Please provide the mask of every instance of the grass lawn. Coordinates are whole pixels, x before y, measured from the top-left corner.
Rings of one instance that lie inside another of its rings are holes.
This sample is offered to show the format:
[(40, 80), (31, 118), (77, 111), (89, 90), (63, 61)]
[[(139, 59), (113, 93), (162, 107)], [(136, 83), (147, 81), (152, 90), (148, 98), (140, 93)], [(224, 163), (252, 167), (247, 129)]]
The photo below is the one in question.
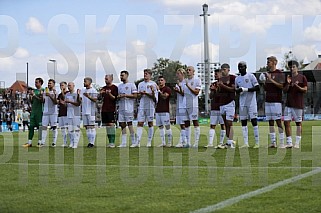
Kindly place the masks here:
[[(237, 143), (237, 148), (219, 150), (202, 148), (207, 144), (208, 126), (202, 126), (201, 131), (200, 149), (186, 148), (162, 148), (156, 147), (160, 144), (159, 131), (155, 127), (154, 148), (145, 148), (147, 131), (143, 133), (143, 140), (141, 148), (106, 148), (106, 134), (103, 128), (97, 129), (96, 147), (92, 149), (87, 149), (87, 139), (84, 130), (81, 139), (79, 149), (61, 148), (62, 138), (59, 134), (57, 148), (52, 148), (47, 145), (51, 143), (51, 133), (46, 147), (40, 148), (32, 147), (28, 149), (21, 146), (27, 139), (27, 132), (11, 133), (0, 133), (0, 212), (182, 212), (190, 212), (213, 205), (262, 188), (271, 188), (272, 184), (316, 170), (315, 175), (310, 175), (297, 181), (281, 182), (279, 186), (266, 192), (245, 198), (231, 205), (223, 205), (217, 212), (320, 212), (321, 182), (321, 129), (319, 121), (305, 121), (303, 125), (302, 149), (268, 149), (267, 123), (259, 123), (260, 129), (260, 149), (238, 149), (238, 145), (243, 144), (240, 124), (235, 123), (235, 139)], [(179, 132), (177, 127), (173, 125), (174, 145), (178, 142)], [(254, 145), (253, 131), (249, 126), (250, 146)], [(37, 132), (33, 144), (37, 143)], [(215, 135), (220, 135), (218, 127)], [(117, 146), (121, 137), (117, 136)], [(120, 134), (119, 128), (116, 134)]]

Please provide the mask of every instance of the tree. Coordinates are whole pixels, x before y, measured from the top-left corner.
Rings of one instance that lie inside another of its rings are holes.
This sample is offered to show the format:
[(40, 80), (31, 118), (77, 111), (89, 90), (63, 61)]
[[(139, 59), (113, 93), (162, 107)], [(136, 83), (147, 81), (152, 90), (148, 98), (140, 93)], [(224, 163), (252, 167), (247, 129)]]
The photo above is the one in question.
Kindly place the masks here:
[(305, 67), (307, 65), (302, 64), (304, 63), (304, 60), (303, 59), (299, 60), (297, 58), (292, 52), (293, 51), (289, 51), (289, 52), (284, 54), (283, 61), (281, 63), (282, 68), (284, 68), (284, 70), (289, 70), (288, 64), (287, 66), (288, 61), (293, 60), (297, 61), (299, 64), (299, 68), (301, 68), (301, 69)]
[(154, 64), (154, 65), (152, 68), (153, 76), (153, 80), (156, 82), (159, 76), (164, 76), (168, 85), (168, 86), (172, 86), (176, 84), (177, 79), (176, 78), (176, 73), (177, 69), (181, 68), (186, 69), (187, 67), (187, 65), (183, 65), (182, 63), (178, 61), (174, 61), (169, 59), (163, 58), (159, 58)]

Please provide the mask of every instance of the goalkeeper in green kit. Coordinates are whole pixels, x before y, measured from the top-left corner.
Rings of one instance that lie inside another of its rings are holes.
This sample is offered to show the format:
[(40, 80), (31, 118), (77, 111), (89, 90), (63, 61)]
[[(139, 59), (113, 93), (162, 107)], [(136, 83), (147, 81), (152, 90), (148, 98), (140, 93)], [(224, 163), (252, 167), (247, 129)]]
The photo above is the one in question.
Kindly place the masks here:
[(38, 129), (38, 146), (41, 146), (41, 141), (42, 137), (41, 130), (42, 123), (43, 103), (43, 96), (44, 90), (42, 87), (43, 83), (43, 79), (41, 78), (36, 78), (35, 81), (35, 85), (36, 89), (30, 91), (29, 98), (31, 105), (30, 125), (28, 137), (28, 142), (22, 146), (25, 147), (32, 147), (32, 141), (34, 134), (34, 128), (37, 127)]

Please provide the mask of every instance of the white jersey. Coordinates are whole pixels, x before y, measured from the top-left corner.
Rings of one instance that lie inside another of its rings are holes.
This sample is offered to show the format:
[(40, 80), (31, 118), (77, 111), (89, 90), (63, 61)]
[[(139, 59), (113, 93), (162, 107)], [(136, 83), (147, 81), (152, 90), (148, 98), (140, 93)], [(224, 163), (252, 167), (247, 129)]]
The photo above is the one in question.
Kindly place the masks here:
[(90, 94), (88, 95), (94, 98), (97, 98), (98, 95), (97, 90), (91, 87), (92, 88), (88, 88), (90, 89), (85, 88), (81, 90), (80, 96), (82, 100), (82, 114), (85, 115), (90, 115), (94, 116), (95, 115), (96, 107), (96, 103), (92, 101), (87, 97), (82, 94), (86, 93)]
[[(120, 112), (122, 109), (122, 111), (124, 110), (129, 112), (133, 112), (134, 111), (134, 107), (135, 99), (131, 98), (120, 98), (118, 102)], [(118, 94), (132, 94), (137, 93), (137, 89), (135, 84), (133, 83), (121, 83), (118, 87)]]
[[(183, 88), (185, 99), (186, 97), (186, 108), (191, 108), (198, 107), (198, 95), (193, 94), (190, 89), (186, 86), (186, 83), (185, 83)], [(186, 79), (183, 81), (187, 81), (188, 85), (193, 89), (201, 89), (201, 80), (197, 78), (193, 77), (192, 79)]]
[[(177, 93), (177, 109), (181, 109), (186, 108), (186, 96), (184, 95), (180, 95), (182, 94)], [(184, 89), (182, 88), (186, 87), (185, 82), (185, 80), (184, 80), (178, 84), (180, 84), (181, 85), (176, 84), (175, 87), (179, 89), (179, 87), (180, 85), (183, 91)]]
[[(243, 76), (240, 75), (236, 77), (235, 82), (235, 88), (238, 88), (242, 87), (247, 88), (252, 88), (258, 85), (259, 85), (257, 80), (253, 73), (247, 73)], [(240, 106), (250, 106), (255, 104), (255, 105), (257, 104), (256, 97), (256, 92), (243, 92), (240, 94), (239, 103), (240, 101)]]
[[(45, 95), (45, 92), (43, 95), (44, 102), (43, 115), (47, 115), (58, 114), (58, 108), (57, 104), (54, 104), (50, 97)], [(53, 91), (49, 91), (49, 95), (53, 97), (56, 96), (57, 99), (57, 93), (56, 95)]]
[[(76, 116), (80, 116), (80, 106), (76, 106), (70, 103), (67, 103), (67, 117), (70, 118), (74, 118)], [(67, 92), (65, 96), (65, 100), (67, 100), (73, 102), (77, 102), (77, 95), (78, 97), (77, 93), (73, 93)]]
[(158, 101), (158, 99), (157, 84), (153, 81), (146, 82), (145, 81), (141, 82), (140, 82), (138, 86), (138, 93), (146, 91), (144, 92), (148, 93), (152, 93), (151, 87), (154, 91), (155, 100), (156, 98), (156, 103), (155, 103), (153, 99), (152, 99), (146, 95), (142, 95), (140, 101), (139, 105), (139, 109), (151, 109), (156, 107), (156, 104)]

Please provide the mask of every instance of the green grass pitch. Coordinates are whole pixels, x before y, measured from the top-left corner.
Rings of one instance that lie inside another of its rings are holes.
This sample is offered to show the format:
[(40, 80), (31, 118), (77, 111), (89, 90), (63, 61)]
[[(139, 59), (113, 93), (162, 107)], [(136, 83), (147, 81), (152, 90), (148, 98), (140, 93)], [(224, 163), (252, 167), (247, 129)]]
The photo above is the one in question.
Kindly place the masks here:
[[(321, 163), (321, 121), (305, 121), (303, 125), (302, 149), (267, 149), (268, 143), (268, 130), (267, 123), (259, 123), (260, 129), (260, 149), (238, 149), (243, 142), (240, 124), (235, 123), (235, 139), (237, 143), (237, 148), (220, 150), (202, 148), (207, 144), (208, 126), (201, 126), (201, 137), (199, 149), (187, 148), (159, 148), (160, 140), (158, 130), (155, 126), (153, 148), (145, 148), (147, 129), (143, 134), (142, 148), (106, 148), (106, 134), (103, 128), (97, 129), (96, 147), (92, 149), (86, 148), (87, 140), (84, 129), (82, 132), (79, 149), (61, 148), (62, 138), (59, 134), (56, 148), (49, 147), (51, 139), (51, 132), (47, 141), (47, 146), (42, 148), (32, 147), (28, 149), (21, 146), (27, 139), (27, 133), (0, 133), (0, 212), (182, 212), (190, 212), (219, 203), (273, 184), (308, 172), (319, 168)], [(233, 205), (227, 205), (217, 211), (222, 212), (320, 212), (321, 182), (321, 172), (316, 174), (246, 199), (241, 200)], [(172, 125), (174, 137), (173, 144), (178, 143), (179, 129)], [(249, 136), (250, 146), (254, 145), (253, 131), (249, 125)], [(37, 132), (33, 144), (36, 145)], [(117, 146), (121, 137), (117, 136)], [(215, 135), (219, 135), (219, 126)], [(119, 128), (116, 134), (120, 134)], [(194, 138), (192, 133), (192, 143)]]

